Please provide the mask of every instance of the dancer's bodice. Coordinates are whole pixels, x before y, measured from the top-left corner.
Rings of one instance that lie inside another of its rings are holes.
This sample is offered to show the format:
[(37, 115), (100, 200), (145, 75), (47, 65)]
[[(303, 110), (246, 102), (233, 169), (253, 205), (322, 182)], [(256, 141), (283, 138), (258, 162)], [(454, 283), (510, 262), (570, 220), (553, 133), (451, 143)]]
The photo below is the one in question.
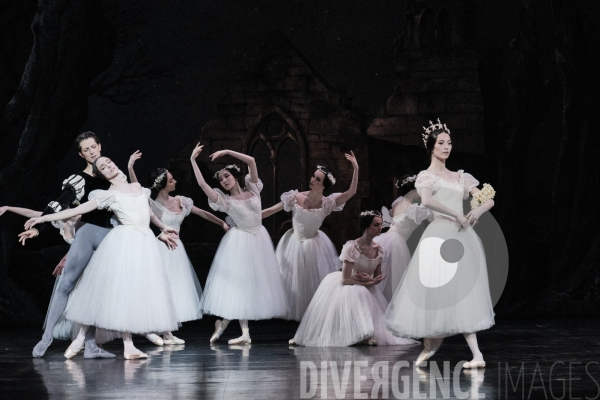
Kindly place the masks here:
[(256, 183), (250, 182), (250, 175), (246, 175), (245, 180), (245, 190), (249, 191), (254, 195), (247, 199), (236, 199), (223, 192), (217, 188), (214, 189), (218, 196), (217, 201), (213, 203), (209, 200), (210, 207), (215, 210), (225, 212), (232, 218), (235, 223), (235, 228), (251, 233), (256, 233), (262, 225), (261, 204), (260, 192), (263, 188), (263, 184), (260, 180)]
[(150, 196), (150, 190), (146, 188), (142, 188), (140, 192), (136, 194), (125, 193), (114, 190), (96, 190), (91, 192), (88, 197), (90, 200), (95, 199), (98, 203), (98, 209), (104, 209), (112, 211), (118, 219), (120, 225), (130, 226), (146, 234), (149, 230), (150, 216), (148, 200)]
[(183, 221), (191, 212), (193, 207), (193, 200), (184, 196), (177, 196), (181, 209), (179, 212), (169, 210), (157, 201), (150, 199), (150, 205), (154, 213), (163, 223), (172, 228), (179, 230)]
[(374, 244), (377, 250), (377, 255), (373, 258), (369, 258), (362, 253), (356, 240), (350, 240), (344, 245), (340, 254), (340, 260), (354, 263), (352, 270), (352, 276), (354, 276), (358, 273), (365, 273), (372, 276), (377, 267), (381, 262), (384, 256), (384, 250), (382, 247), (375, 243)]
[(292, 190), (281, 195), (281, 199), (283, 203), (285, 211), (292, 212), (292, 218), (293, 232), (303, 241), (316, 235), (324, 220), (332, 211), (341, 211), (345, 204), (336, 205), (336, 198), (342, 193), (335, 193), (322, 198), (322, 204), (320, 208), (312, 209), (306, 209), (300, 206), (297, 202), (298, 190)]
[(395, 216), (389, 230), (393, 231), (399, 235), (406, 241), (417, 227), (425, 220), (433, 217), (429, 209), (421, 205), (415, 204), (411, 204), (405, 211), (400, 214)]

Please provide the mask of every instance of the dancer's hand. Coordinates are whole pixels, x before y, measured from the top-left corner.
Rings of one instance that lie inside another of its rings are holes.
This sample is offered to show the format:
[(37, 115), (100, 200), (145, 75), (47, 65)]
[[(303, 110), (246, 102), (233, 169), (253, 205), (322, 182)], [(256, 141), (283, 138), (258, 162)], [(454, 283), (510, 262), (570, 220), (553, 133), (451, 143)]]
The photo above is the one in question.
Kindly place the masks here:
[(379, 276), (374, 277), (372, 281), (372, 284), (375, 285), (379, 284), (384, 278), (385, 280), (385, 276), (381, 275), (377, 275)]
[(26, 230), (29, 230), (34, 226), (41, 223), (47, 222), (43, 216), (40, 217), (32, 218), (27, 221), (24, 226)]
[(191, 161), (194, 161), (202, 151), (204, 146), (199, 143), (195, 146), (195, 147), (190, 158)]
[(231, 229), (229, 225), (227, 223), (223, 222), (222, 227), (223, 228), (225, 232), (227, 232)]
[(129, 169), (133, 168), (135, 162), (142, 157), (142, 153), (138, 150), (136, 150), (130, 157), (129, 159), (128, 166)]
[(8, 212), (8, 206), (3, 206), (1, 207), (0, 208), (0, 216), (2, 216), (7, 210)]
[(163, 230), (164, 233), (174, 239), (179, 239), (179, 234), (177, 230), (173, 228), (168, 227)]
[(482, 207), (480, 206), (472, 210), (467, 214), (466, 218), (471, 225), (474, 226), (478, 221), (482, 214), (486, 212), (486, 210)]
[(61, 275), (64, 269), (66, 263), (68, 252), (60, 261), (53, 271), (52, 275), (56, 277), (59, 275)]
[(177, 246), (177, 242), (172, 237), (167, 234), (162, 234), (160, 235), (159, 235), (158, 239), (166, 244), (166, 245), (170, 250), (174, 250)]
[(369, 274), (362, 272), (360, 272), (355, 274), (355, 279), (356, 279), (362, 282), (367, 282), (372, 280), (371, 276)]
[(353, 151), (350, 151), (349, 155), (348, 153), (345, 154), (345, 158), (351, 162), (354, 170), (358, 170), (359, 169), (357, 161)]
[(24, 247), (26, 239), (30, 239), (35, 237), (39, 235), (39, 232), (35, 229), (29, 229), (19, 234), (19, 241)]
[(459, 216), (455, 217), (456, 221), (460, 224), (461, 228), (460, 227), (459, 231), (464, 228), (466, 228), (469, 226), (469, 222), (467, 218), (466, 217), (462, 215), (457, 215)]
[(227, 155), (229, 151), (227, 150), (220, 150), (210, 155), (211, 161), (215, 161), (214, 160), (223, 156)]

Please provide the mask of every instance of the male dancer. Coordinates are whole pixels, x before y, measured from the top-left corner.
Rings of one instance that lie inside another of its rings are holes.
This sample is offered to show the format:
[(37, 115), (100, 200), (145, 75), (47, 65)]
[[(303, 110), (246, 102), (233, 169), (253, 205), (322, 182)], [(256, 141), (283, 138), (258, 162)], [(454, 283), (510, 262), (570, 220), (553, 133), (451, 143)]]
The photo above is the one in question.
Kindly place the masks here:
[[(96, 210), (81, 216), (81, 220), (84, 224), (77, 230), (75, 239), (69, 251), (61, 283), (55, 292), (48, 310), (45, 330), (41, 340), (34, 348), (32, 353), (33, 357), (42, 357), (51, 343), (53, 329), (66, 307), (69, 295), (91, 258), (94, 251), (113, 226), (110, 221), (113, 214), (106, 210)], [(76, 139), (79, 154), (87, 163), (86, 168), (81, 172), (72, 175), (63, 182), (63, 189), (58, 199), (48, 204), (42, 215), (58, 212), (70, 206), (76, 206), (81, 202), (87, 201), (90, 192), (97, 189), (106, 190), (110, 188), (110, 182), (94, 177), (92, 173), (92, 162), (101, 156), (101, 145), (98, 136), (91, 132), (83, 132)], [(84, 358), (112, 358), (116, 356), (98, 347), (95, 338), (95, 327), (90, 327), (86, 332)], [(24, 232), (19, 235), (20, 241), (24, 244), (27, 239), (35, 237), (47, 227), (48, 222), (39, 226), (37, 230), (33, 229)], [(159, 239), (171, 247), (176, 247), (176, 242), (168, 235), (175, 232), (166, 231), (159, 235)], [(152, 216), (151, 220), (154, 224), (156, 217)], [(75, 355), (71, 353), (69, 358)]]

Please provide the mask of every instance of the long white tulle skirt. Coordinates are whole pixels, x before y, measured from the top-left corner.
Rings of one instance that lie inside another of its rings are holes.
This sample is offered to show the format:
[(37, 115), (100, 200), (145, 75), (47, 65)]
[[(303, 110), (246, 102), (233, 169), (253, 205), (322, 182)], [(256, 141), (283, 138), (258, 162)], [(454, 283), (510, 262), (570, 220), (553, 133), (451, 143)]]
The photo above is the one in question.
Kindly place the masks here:
[(161, 332), (177, 330), (178, 324), (168, 279), (160, 252), (158, 242), (151, 232), (145, 234), (129, 225), (120, 225), (111, 230), (95, 252), (75, 288), (71, 293), (65, 312), (65, 317), (74, 322), (114, 331), (137, 333)]
[(376, 286), (382, 293), (387, 301), (391, 301), (392, 297), (402, 278), (407, 268), (411, 258), (410, 252), (404, 238), (391, 228), (389, 231), (373, 239), (386, 251), (381, 265), (382, 275), (386, 277), (383, 281)]
[(178, 322), (183, 322), (200, 319), (203, 315), (201, 307), (201, 302), (202, 290), (197, 276), (181, 241), (177, 240), (178, 246), (173, 250), (171, 250), (161, 242), (158, 247), (163, 260), (170, 288)]
[(265, 228), (261, 227), (255, 234), (234, 227), (225, 234), (220, 243), (210, 269), (202, 299), (202, 308), (204, 313), (219, 316), (226, 319), (239, 319), (258, 320), (276, 318), (285, 318), (287, 306), (284, 286), (271, 239)]
[(420, 343), (414, 340), (394, 337), (386, 328), (384, 324), (384, 313), (387, 306), (387, 302), (379, 290), (373, 287), (368, 288), (360, 285), (342, 285), (342, 271), (336, 271), (326, 276), (323, 280), (310, 303), (295, 335), (294, 340), (299, 345), (319, 347), (326, 346), (349, 346), (373, 337), (379, 345), (410, 345)]
[[(426, 229), (403, 277), (399, 287), (396, 291), (385, 314), (386, 326), (398, 336), (414, 338), (443, 337), (461, 333), (471, 333), (490, 328), (494, 323), (494, 313), (490, 293), (485, 255), (481, 241), (473, 229), (469, 227), (460, 231), (457, 223), (444, 218), (436, 218)], [(444, 243), (448, 243), (451, 238), (461, 243), (464, 253), (456, 260), (442, 257)]]
[(284, 235), (277, 246), (276, 255), (284, 281), (288, 307), (286, 315), (288, 319), (300, 321), (320, 283), (326, 275), (341, 268), (341, 263), (338, 258), (338, 254), (332, 242), (321, 230), (315, 236), (303, 240), (290, 229)]

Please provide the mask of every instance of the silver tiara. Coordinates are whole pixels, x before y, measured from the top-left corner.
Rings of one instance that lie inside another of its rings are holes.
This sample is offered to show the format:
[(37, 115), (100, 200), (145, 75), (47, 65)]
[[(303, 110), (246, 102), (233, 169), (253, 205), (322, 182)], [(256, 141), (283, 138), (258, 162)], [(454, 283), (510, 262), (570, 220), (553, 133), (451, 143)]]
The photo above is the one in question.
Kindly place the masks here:
[(333, 186), (336, 182), (336, 180), (335, 178), (331, 172), (327, 172), (325, 171), (325, 167), (318, 164), (316, 168), (322, 172), (326, 175), (328, 179), (331, 183)]
[(378, 217), (382, 217), (382, 215), (380, 212), (372, 210), (368, 210), (360, 213), (360, 217), (371, 216)]
[(399, 188), (409, 183), (412, 183), (416, 181), (417, 177), (417, 175), (413, 175), (406, 178), (401, 182), (400, 181), (396, 181), (396, 187)]
[(442, 124), (439, 118), (437, 119), (438, 123), (436, 124), (432, 123), (432, 121), (429, 121), (430, 126), (428, 128), (424, 127), (423, 126), (424, 132), (422, 135), (423, 141), (425, 146), (427, 146), (427, 140), (431, 132), (432, 132), (436, 130), (442, 129), (448, 134), (450, 134), (450, 130), (447, 128), (446, 124)]
[(152, 189), (158, 190), (159, 188), (160, 183), (163, 181), (166, 176), (167, 171), (168, 172), (165, 168), (165, 171), (156, 177), (151, 188)]
[(241, 171), (239, 167), (235, 164), (231, 164), (226, 166), (220, 170), (216, 172), (213, 176), (214, 179), (218, 179), (218, 174), (223, 171), (226, 170), (233, 169), (237, 171), (238, 173)]

